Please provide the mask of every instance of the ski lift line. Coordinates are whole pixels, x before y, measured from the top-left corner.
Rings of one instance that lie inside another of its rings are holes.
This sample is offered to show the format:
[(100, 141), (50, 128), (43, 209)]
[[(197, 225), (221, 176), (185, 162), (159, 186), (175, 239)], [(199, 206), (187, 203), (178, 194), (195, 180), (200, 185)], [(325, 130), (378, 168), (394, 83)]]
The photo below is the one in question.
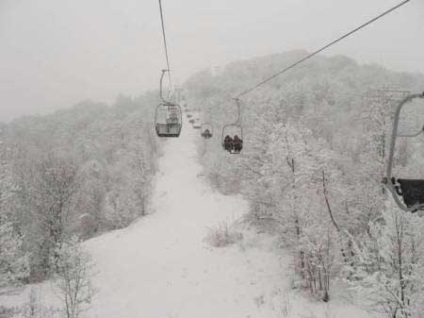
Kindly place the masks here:
[(263, 85), (297, 66), (302, 63), (332, 46), (364, 28), (369, 25), (375, 22), (381, 18), (398, 9), (406, 4), (412, 0), (406, 0), (389, 9), (361, 25), (349, 32), (345, 34), (333, 41), (321, 48), (301, 59), (275, 74), (269, 77), (252, 87), (244, 91), (237, 95), (234, 99), (238, 99), (250, 93)]
[(166, 35), (164, 23), (164, 18), (162, 4), (162, 0), (159, 0), (160, 15), (161, 19), (162, 31), (164, 43), (164, 47), (167, 65), (168, 75), (169, 82), (170, 88), (170, 92), (172, 88), (172, 83), (170, 69), (169, 57), (167, 43), (166, 39)]

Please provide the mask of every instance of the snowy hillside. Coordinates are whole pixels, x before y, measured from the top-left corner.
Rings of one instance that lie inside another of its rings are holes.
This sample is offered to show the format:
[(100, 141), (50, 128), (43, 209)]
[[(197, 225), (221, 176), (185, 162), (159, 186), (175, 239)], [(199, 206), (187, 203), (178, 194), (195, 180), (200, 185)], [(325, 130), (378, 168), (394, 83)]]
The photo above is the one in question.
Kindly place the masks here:
[[(368, 317), (365, 312), (347, 304), (348, 299), (338, 298), (330, 304), (310, 302), (297, 292), (291, 289), (292, 276), (291, 255), (277, 256), (278, 245), (274, 237), (248, 230), (240, 219), (247, 211), (247, 202), (238, 196), (226, 196), (213, 191), (202, 175), (202, 169), (198, 162), (196, 148), (197, 131), (186, 124), (182, 137), (165, 143), (164, 154), (160, 160), (151, 203), (152, 214), (125, 229), (112, 232), (87, 241), (84, 245), (91, 255), (96, 266), (96, 274), (93, 281), (98, 291), (85, 317), (121, 317), (130, 318), (143, 317), (204, 318), (261, 317), (267, 318), (278, 317)], [(213, 247), (207, 239), (212, 229), (217, 229), (220, 224), (227, 224), (232, 232), (238, 232), (244, 234), (235, 244), (225, 247)], [(3, 295), (0, 302), (18, 304), (27, 300)], [(45, 295), (46, 306), (56, 298)], [(52, 293), (46, 284), (44, 294)]]
[[(214, 138), (206, 140), (201, 137), (201, 129), (193, 129), (185, 113), (181, 137), (167, 140), (157, 138), (152, 132), (153, 104), (158, 101), (151, 94), (136, 100), (121, 98), (113, 108), (88, 103), (47, 117), (21, 119), (4, 127), (1, 137), (0, 212), (0, 254), (0, 314), (5, 317), (34, 318), (84, 317), (207, 318), (278, 318), (379, 317), (420, 318), (424, 271), (423, 220), (415, 214), (400, 213), (381, 189), (381, 174), (385, 166), (386, 135), (390, 125), (391, 110), (399, 99), (390, 88), (366, 90), (366, 86), (388, 77), (388, 83), (406, 86), (399, 92), (406, 94), (420, 85), (422, 76), (390, 73), (377, 67), (362, 67), (345, 58), (322, 59), (310, 64), (311, 74), (302, 69), (293, 73), (289, 81), (278, 82), (242, 102), (241, 124), (243, 128), (244, 149), (240, 155), (229, 155), (221, 147), (221, 127), (238, 116), (228, 94), (244, 87), (244, 79), (273, 68), (282, 61), (288, 62), (301, 52), (233, 64), (219, 73), (198, 73), (181, 92), (186, 95), (181, 105), (189, 112), (198, 112), (201, 122), (210, 121)], [(413, 144), (401, 143), (395, 170), (421, 176), (419, 161), (424, 157), (418, 141)], [(77, 303), (77, 312), (69, 312), (69, 303)]]

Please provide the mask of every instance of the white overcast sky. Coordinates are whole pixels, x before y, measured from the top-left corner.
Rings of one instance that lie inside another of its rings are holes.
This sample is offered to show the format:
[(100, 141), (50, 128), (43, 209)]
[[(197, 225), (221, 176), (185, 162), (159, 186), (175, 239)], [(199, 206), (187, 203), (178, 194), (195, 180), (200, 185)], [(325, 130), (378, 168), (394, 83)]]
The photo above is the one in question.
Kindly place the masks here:
[[(157, 88), (161, 68), (165, 68), (157, 0), (0, 0), (0, 120), (5, 121), (23, 114), (43, 113), (63, 107), (68, 107), (84, 99), (112, 102), (119, 93), (137, 95), (148, 89)], [(171, 64), (175, 78), (181, 82), (193, 73), (206, 67), (221, 65), (236, 60), (297, 49), (314, 50), (399, 2), (394, 0), (163, 0)], [(424, 72), (424, 0), (412, 0), (407, 5), (327, 51), (326, 55), (345, 54), (361, 62), (382, 64), (394, 70)]]

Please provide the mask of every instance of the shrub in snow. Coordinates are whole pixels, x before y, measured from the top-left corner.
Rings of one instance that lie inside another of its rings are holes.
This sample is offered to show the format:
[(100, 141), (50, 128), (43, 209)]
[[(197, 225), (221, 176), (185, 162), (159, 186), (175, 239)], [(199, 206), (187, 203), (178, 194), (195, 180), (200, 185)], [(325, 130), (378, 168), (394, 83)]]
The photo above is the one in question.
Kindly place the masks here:
[(216, 247), (224, 247), (235, 243), (243, 238), (243, 235), (231, 228), (227, 222), (222, 222), (214, 227), (208, 229), (207, 235), (205, 239), (211, 246)]
[(35, 288), (31, 288), (30, 292), (28, 296), (28, 301), (24, 306), (22, 312), (24, 318), (54, 318), (59, 317), (58, 311), (52, 308), (48, 308), (42, 303), (41, 298), (40, 290), (36, 290)]
[(279, 290), (275, 292), (275, 293), (272, 304), (273, 309), (277, 312), (280, 317), (292, 317), (293, 313), (293, 305), (292, 301), (291, 294), (285, 291)]
[(0, 318), (12, 318), (17, 316), (15, 315), (19, 312), (17, 308), (11, 308), (5, 307), (1, 305), (0, 306)]

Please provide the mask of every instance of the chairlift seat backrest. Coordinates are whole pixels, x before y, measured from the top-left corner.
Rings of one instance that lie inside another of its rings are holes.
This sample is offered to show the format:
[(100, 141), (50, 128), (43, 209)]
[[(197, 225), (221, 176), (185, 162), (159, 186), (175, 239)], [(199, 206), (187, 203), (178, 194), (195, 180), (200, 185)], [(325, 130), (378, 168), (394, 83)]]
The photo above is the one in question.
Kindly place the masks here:
[(420, 206), (424, 207), (424, 180), (418, 179), (396, 179), (399, 184), (403, 199), (407, 207), (410, 208), (416, 206)]

